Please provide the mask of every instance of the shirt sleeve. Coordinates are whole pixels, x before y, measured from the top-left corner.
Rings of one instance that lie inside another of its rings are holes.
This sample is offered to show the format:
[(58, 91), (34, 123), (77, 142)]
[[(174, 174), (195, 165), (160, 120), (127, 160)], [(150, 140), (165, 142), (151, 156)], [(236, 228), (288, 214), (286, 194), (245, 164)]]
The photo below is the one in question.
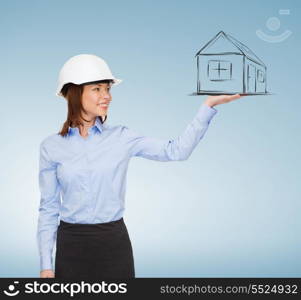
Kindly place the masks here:
[(205, 104), (202, 104), (192, 121), (188, 124), (183, 133), (174, 139), (161, 139), (144, 136), (125, 126), (123, 127), (126, 138), (127, 147), (129, 148), (129, 153), (130, 157), (135, 156), (142, 157), (148, 159), (160, 161), (179, 161), (188, 159), (195, 147), (203, 137), (208, 127), (213, 116), (217, 113), (216, 109)]
[(40, 201), (37, 234), (37, 239), (40, 258), (40, 270), (49, 269), (53, 270), (52, 257), (52, 253), (56, 237), (60, 204), (60, 186), (56, 174), (56, 165), (50, 158), (45, 145), (41, 142), (40, 149), (39, 172)]

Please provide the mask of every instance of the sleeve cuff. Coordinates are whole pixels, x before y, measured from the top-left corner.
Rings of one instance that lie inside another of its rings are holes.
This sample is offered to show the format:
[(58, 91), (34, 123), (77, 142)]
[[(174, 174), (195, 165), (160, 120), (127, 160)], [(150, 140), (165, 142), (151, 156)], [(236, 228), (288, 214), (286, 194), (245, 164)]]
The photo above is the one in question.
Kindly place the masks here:
[(200, 106), (200, 107), (197, 114), (198, 119), (202, 122), (209, 123), (210, 121), (217, 112), (217, 110), (215, 108), (211, 107), (204, 103)]
[(49, 269), (53, 270), (52, 259), (52, 257), (50, 256), (41, 256), (40, 259), (40, 271), (48, 269), (49, 271)]

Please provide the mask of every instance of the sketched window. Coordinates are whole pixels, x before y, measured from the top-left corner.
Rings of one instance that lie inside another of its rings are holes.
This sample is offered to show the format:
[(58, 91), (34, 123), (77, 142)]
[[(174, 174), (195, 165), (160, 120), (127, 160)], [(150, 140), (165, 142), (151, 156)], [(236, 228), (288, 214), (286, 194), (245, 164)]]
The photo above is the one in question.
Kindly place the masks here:
[(214, 81), (220, 81), (227, 80), (231, 80), (232, 76), (232, 63), (228, 61), (216, 60), (211, 60), (209, 61), (208, 62), (208, 68), (207, 73), (209, 80)]
[(261, 70), (257, 70), (257, 78), (258, 82), (264, 83), (264, 74)]

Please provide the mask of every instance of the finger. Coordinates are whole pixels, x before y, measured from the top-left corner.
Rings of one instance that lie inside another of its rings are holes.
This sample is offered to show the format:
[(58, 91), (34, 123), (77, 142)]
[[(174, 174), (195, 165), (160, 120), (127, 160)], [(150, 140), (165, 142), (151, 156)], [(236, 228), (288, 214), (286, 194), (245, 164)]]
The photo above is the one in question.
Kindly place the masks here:
[(241, 97), (240, 94), (237, 94), (233, 95), (227, 96), (227, 100), (231, 101), (237, 99)]
[(235, 99), (240, 97), (240, 94), (235, 94), (233, 95), (223, 95), (215, 96), (213, 97), (217, 100), (230, 100)]
[(229, 96), (225, 95), (219, 95), (217, 96), (210, 96), (213, 98), (211, 99), (217, 101), (220, 100), (224, 100)]

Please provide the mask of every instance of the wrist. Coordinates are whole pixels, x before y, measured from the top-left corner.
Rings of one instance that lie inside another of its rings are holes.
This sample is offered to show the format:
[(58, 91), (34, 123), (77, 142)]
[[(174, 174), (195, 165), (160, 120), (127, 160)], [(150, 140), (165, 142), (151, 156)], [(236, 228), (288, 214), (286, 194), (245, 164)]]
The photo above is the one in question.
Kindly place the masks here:
[(204, 103), (205, 104), (208, 106), (212, 108), (212, 107), (215, 105), (211, 103), (211, 102), (206, 100)]

